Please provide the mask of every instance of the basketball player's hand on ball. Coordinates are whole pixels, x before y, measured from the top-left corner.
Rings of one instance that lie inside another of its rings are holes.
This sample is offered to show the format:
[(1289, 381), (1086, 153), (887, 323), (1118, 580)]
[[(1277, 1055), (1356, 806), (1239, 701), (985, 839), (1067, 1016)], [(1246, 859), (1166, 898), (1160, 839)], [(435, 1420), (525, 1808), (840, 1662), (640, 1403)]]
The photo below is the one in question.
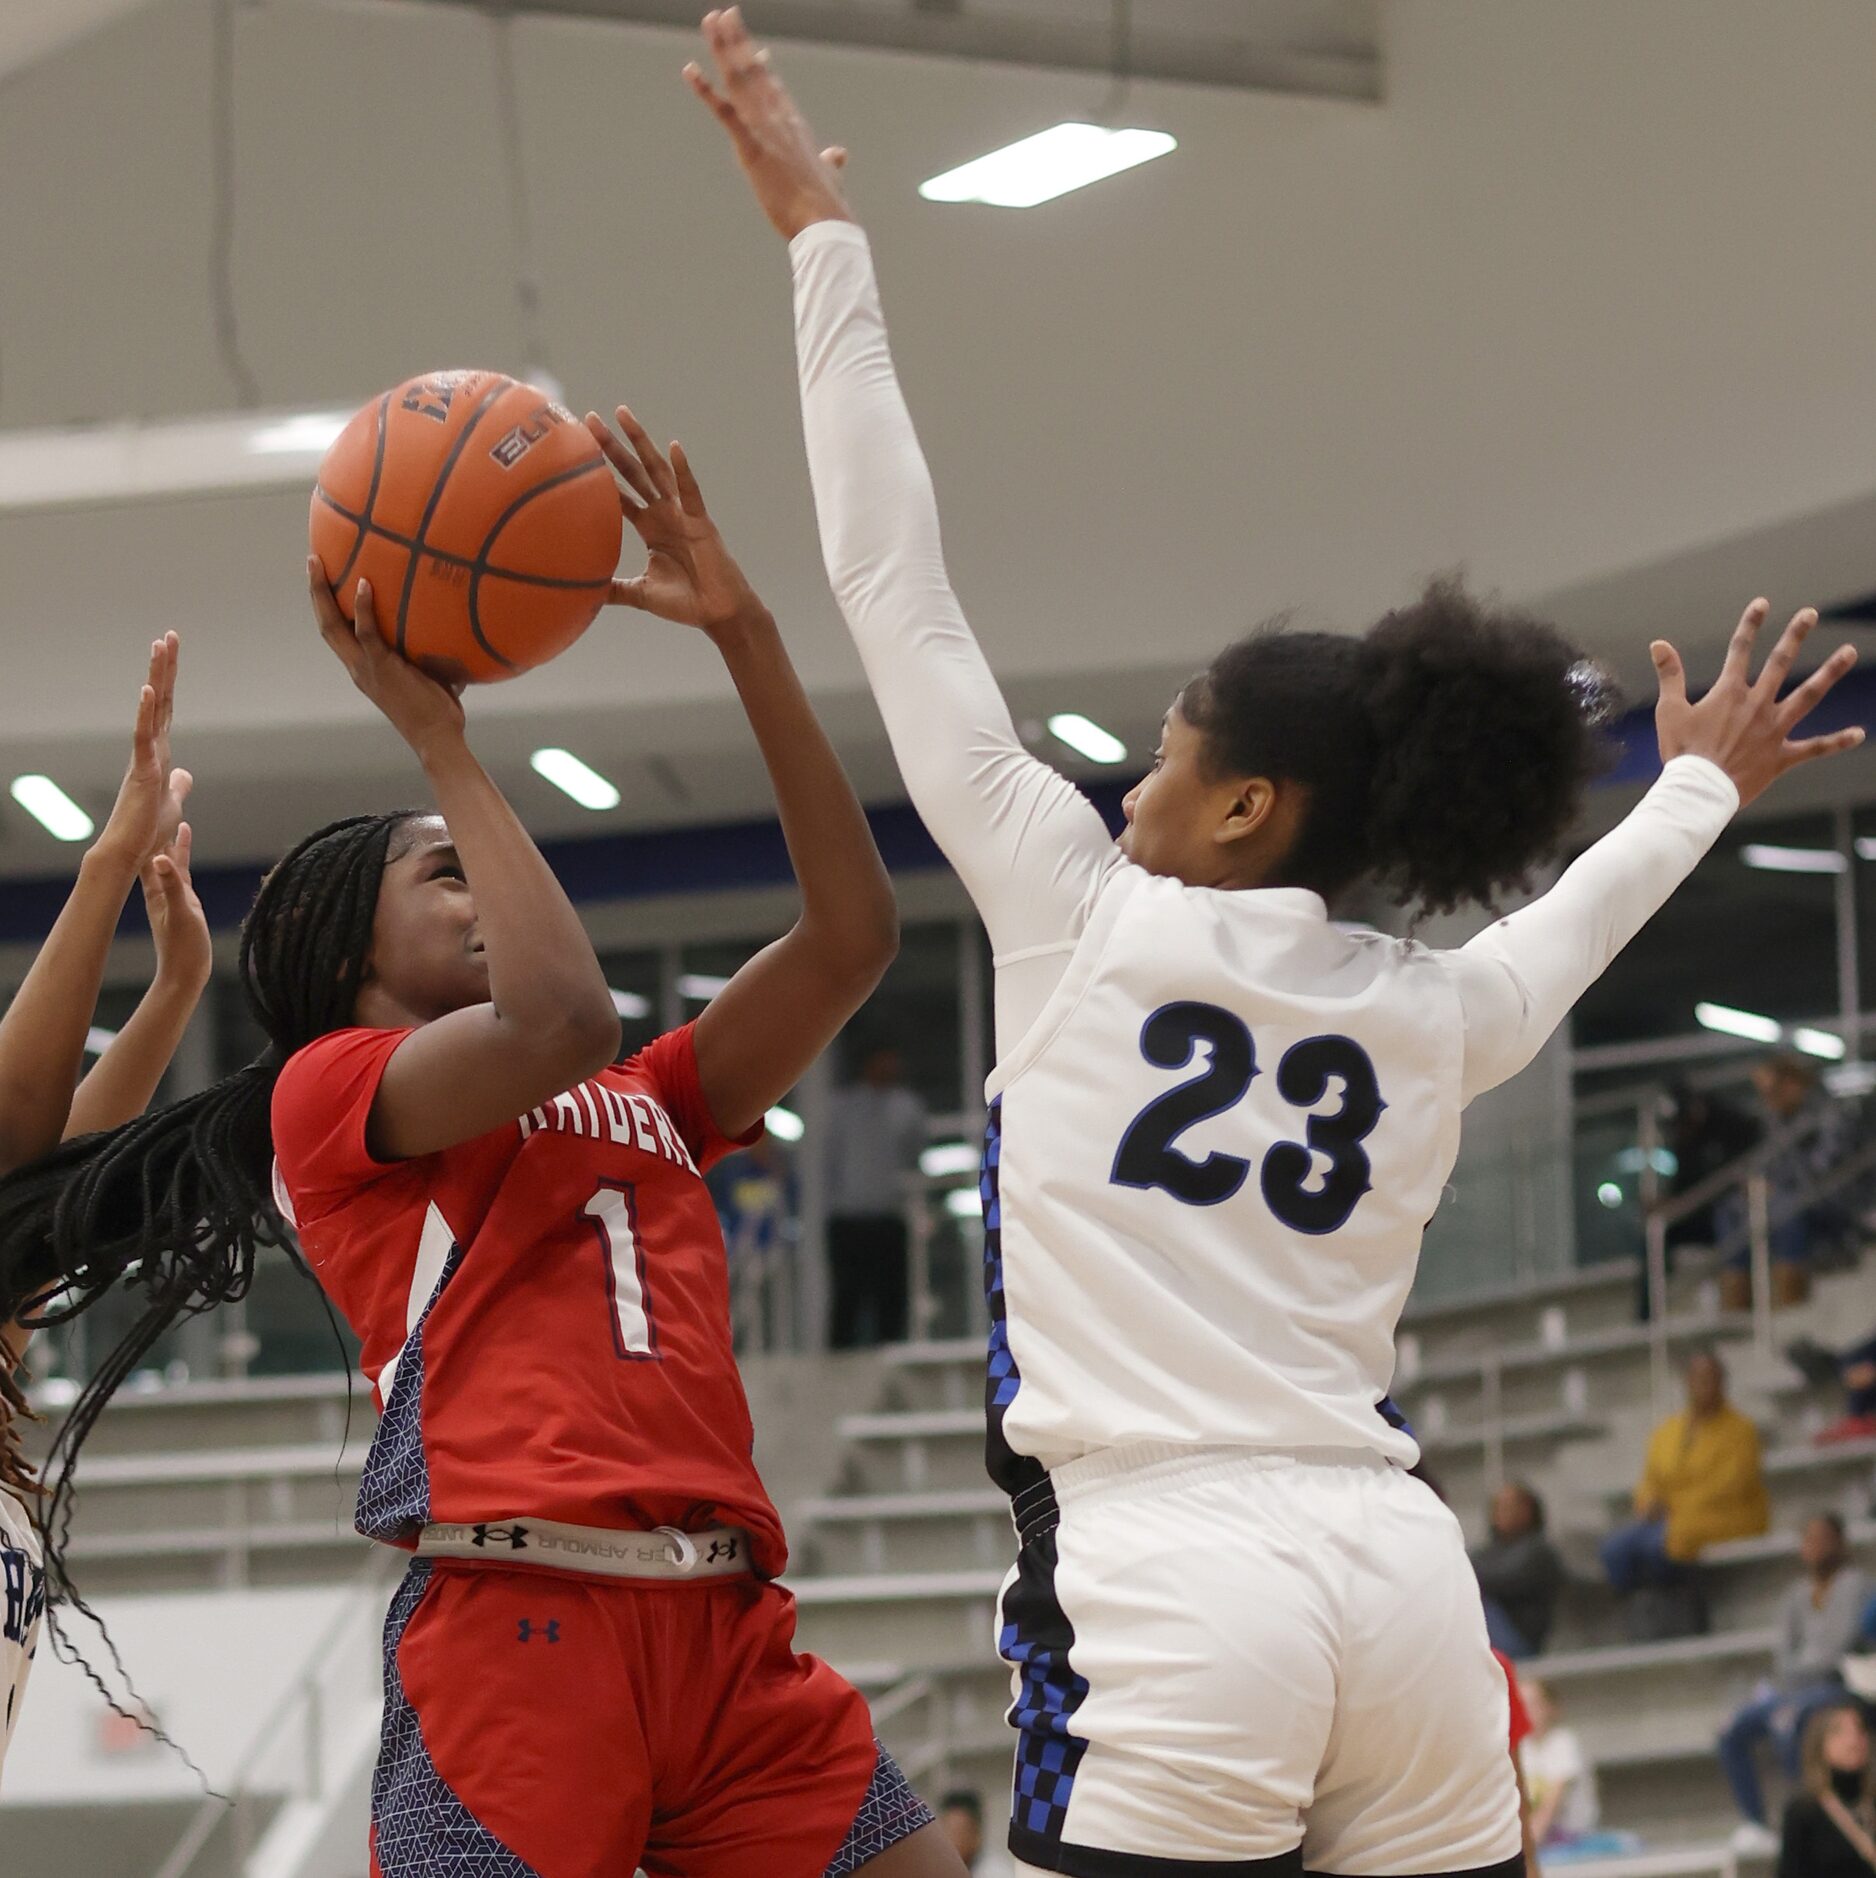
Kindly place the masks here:
[(156, 983), (195, 997), (206, 987), (212, 970), (212, 940), (205, 914), (193, 886), (191, 870), (192, 830), (187, 822), (181, 822), (170, 845), (159, 850), (139, 875), (157, 957)]
[(129, 873), (141, 874), (157, 854), (174, 844), (193, 779), (187, 770), (172, 769), (170, 740), (179, 652), (178, 637), (173, 631), (152, 644), (148, 677), (141, 691), (129, 764), (113, 809), (95, 845), (97, 852)]
[(1779, 695), (1802, 645), (1819, 620), (1815, 609), (1803, 608), (1791, 619), (1755, 680), (1751, 668), (1756, 640), (1770, 609), (1763, 597), (1750, 603), (1736, 628), (1718, 681), (1695, 703), (1689, 703), (1681, 655), (1664, 640), (1650, 646), (1661, 690), (1655, 718), (1662, 760), (1686, 753), (1705, 757), (1726, 771), (1738, 790), (1742, 806), (1752, 801), (1782, 774), (1806, 762), (1852, 750), (1865, 740), (1861, 727), (1802, 739), (1792, 734), (1857, 661), (1855, 648), (1843, 645), (1782, 699)]
[(358, 582), (354, 622), (345, 620), (318, 557), (308, 556), (309, 587), (321, 636), (346, 668), (355, 686), (378, 708), (420, 759), (427, 759), (439, 746), (462, 742), (466, 719), (458, 691), (448, 688), (396, 652), (384, 638), (376, 622), (374, 601), (368, 581)]
[(737, 156), (767, 217), (786, 240), (820, 220), (853, 220), (838, 178), (847, 158), (841, 148), (822, 149), (787, 90), (771, 71), (768, 52), (754, 45), (737, 7), (707, 13), (701, 25), (720, 77), (715, 86), (695, 62), (685, 66), (685, 80), (728, 131)]
[(713, 635), (769, 616), (729, 551), (708, 511), (682, 445), (674, 443), (667, 459), (626, 406), (616, 407), (622, 439), (596, 414), (588, 413), (587, 426), (623, 481), (619, 501), (648, 553), (644, 574), (613, 581), (610, 603), (633, 607)]

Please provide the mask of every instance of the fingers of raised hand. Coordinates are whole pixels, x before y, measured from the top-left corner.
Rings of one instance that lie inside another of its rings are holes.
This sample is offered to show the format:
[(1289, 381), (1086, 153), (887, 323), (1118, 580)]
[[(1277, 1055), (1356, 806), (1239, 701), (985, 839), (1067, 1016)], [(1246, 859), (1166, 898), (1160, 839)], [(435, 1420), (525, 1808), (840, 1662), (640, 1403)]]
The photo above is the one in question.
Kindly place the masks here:
[(1777, 706), (1776, 721), (1782, 730), (1788, 731), (1800, 723), (1856, 664), (1858, 655), (1854, 646), (1845, 645), (1838, 648), (1820, 667), (1797, 686)]
[(692, 517), (700, 519), (707, 517), (707, 510), (701, 490), (682, 444), (674, 440), (671, 450), (671, 458), (675, 481), (675, 489), (684, 511)]
[(351, 631), (353, 642), (368, 659), (385, 654), (388, 650), (380, 632), (375, 611), (375, 599), (369, 581), (361, 577), (356, 586), (354, 604), (354, 619)]
[(141, 687), (137, 714), (133, 732), (133, 764), (141, 770), (155, 763), (157, 695), (155, 687), (147, 682)]
[(192, 826), (185, 821), (179, 824), (175, 838), (169, 850), (169, 857), (186, 882), (190, 878), (192, 853)]
[(170, 771), (168, 779), (168, 793), (171, 801), (179, 810), (193, 789), (193, 774), (185, 768), (177, 767)]
[(339, 606), (336, 595), (327, 578), (322, 564), (316, 556), (309, 556), (307, 567), (310, 593), (319, 630), (328, 644), (342, 653), (356, 643), (353, 626), (345, 618)]
[(1684, 706), (1686, 702), (1685, 675), (1684, 667), (1678, 651), (1667, 641), (1654, 641), (1650, 648), (1659, 686), (1659, 704), (1664, 707)]
[(671, 464), (627, 406), (620, 404), (616, 413), (619, 425), (649, 476), (656, 493), (652, 500), (667, 499), (676, 493), (676, 484)]
[(1759, 676), (1758, 684), (1769, 696), (1776, 697), (1797, 656), (1800, 647), (1818, 622), (1817, 611), (1812, 608), (1804, 608), (1794, 615), (1780, 635)]
[[(613, 430), (595, 413), (588, 413), (586, 420), (587, 427), (609, 462), (631, 491), (648, 504), (658, 501), (657, 492), (645, 467)], [(621, 490), (621, 502), (628, 516), (633, 515), (637, 506)]]
[(1732, 635), (1721, 675), (1722, 680), (1734, 679), (1749, 684), (1751, 677), (1751, 658), (1758, 634), (1769, 611), (1769, 602), (1761, 597), (1749, 603)]
[(614, 578), (607, 599), (607, 604), (642, 609), (644, 605), (644, 580), (642, 576), (626, 578)]
[(1782, 755), (1782, 767), (1787, 770), (1818, 759), (1846, 753), (1861, 746), (1865, 739), (1865, 731), (1860, 727), (1853, 727), (1843, 731), (1813, 738), (1786, 742)]

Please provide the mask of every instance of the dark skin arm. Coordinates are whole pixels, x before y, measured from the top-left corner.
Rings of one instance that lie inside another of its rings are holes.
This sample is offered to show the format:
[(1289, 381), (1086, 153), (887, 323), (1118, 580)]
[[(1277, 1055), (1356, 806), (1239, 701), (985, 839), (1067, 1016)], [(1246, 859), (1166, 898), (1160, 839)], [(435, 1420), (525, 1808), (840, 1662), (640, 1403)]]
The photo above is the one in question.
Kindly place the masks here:
[(872, 991), (898, 949), (897, 915), (891, 885), (857, 798), (806, 696), (775, 624), (722, 542), (681, 445), (673, 443), (668, 459), (623, 405), (617, 414), (624, 441), (593, 414), (587, 423), (625, 482), (620, 498), (650, 557), (644, 575), (616, 583), (612, 599), (704, 632), (723, 657), (767, 766), (786, 845), (800, 886), (802, 911), (790, 931), (749, 960), (696, 1021), (695, 1044), (701, 1085), (717, 1124), (730, 1136), (741, 1135), (796, 1083)]
[(169, 768), (169, 741), (178, 659), (178, 641), (173, 633), (152, 645), (148, 677), (140, 695), (130, 762), (111, 817), (80, 863), (78, 880), (0, 1024), (0, 1174), (48, 1153), (64, 1137), (86, 1038), (120, 913), (132, 886), (174, 842), (191, 779), (187, 771)]
[(357, 685), (398, 731), (424, 768), (476, 899), (477, 928), (487, 951), (489, 1002), (442, 1013), (386, 1010), (382, 1019), (418, 1025), (387, 1063), (369, 1119), (369, 1141), (373, 1154), (391, 1161), (436, 1152), (504, 1125), (612, 1063), (620, 1046), (620, 1025), (601, 969), (576, 912), (520, 821), (469, 749), (460, 699), (392, 651), (378, 630), (368, 585), (359, 585), (356, 626), (343, 619), (318, 560), (308, 563), (309, 583), (321, 634)]

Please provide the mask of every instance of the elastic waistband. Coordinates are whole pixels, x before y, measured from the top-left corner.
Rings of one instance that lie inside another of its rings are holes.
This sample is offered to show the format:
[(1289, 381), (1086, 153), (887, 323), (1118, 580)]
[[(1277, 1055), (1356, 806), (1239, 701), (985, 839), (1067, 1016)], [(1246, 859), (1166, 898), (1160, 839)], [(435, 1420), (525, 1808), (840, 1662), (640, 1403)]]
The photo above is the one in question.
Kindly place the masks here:
[(1130, 1490), (1166, 1490), (1198, 1482), (1312, 1467), (1330, 1467), (1370, 1473), (1397, 1472), (1392, 1462), (1373, 1450), (1329, 1447), (1274, 1450), (1204, 1446), (1162, 1442), (1144, 1442), (1090, 1453), (1053, 1468), (1050, 1475), (1062, 1505), (1085, 1500), (1123, 1485)]
[(750, 1539), (745, 1528), (725, 1527), (690, 1533), (668, 1526), (645, 1532), (583, 1526), (519, 1516), (498, 1521), (424, 1526), (416, 1547), (418, 1556), (515, 1566), (547, 1568), (636, 1579), (686, 1581), (747, 1574), (752, 1571)]

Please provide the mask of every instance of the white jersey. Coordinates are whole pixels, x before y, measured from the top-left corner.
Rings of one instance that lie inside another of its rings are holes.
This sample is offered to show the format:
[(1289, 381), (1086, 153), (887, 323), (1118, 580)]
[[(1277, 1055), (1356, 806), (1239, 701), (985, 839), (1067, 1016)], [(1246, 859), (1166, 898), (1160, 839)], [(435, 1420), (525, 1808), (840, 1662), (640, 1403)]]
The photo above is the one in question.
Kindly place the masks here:
[(0, 1487), (0, 1623), (0, 1736), (0, 1765), (12, 1736), (37, 1644), (44, 1604), (44, 1575), (40, 1541), (25, 1508), (13, 1494)]
[(1551, 891), (1454, 952), (1338, 930), (1306, 890), (1197, 890), (1147, 873), (1119, 855), (1098, 813), (1072, 785), (1026, 750), (948, 581), (929, 476), (895, 377), (865, 236), (849, 223), (816, 223), (792, 243), (804, 429), (827, 568), (919, 814), (972, 894), (993, 943), (999, 1059), (985, 1184), (993, 1326), (989, 1410), (1018, 1457), (1004, 1484), (1019, 1488), (1042, 1466), (1139, 1443), (1373, 1451), (1410, 1462), (1414, 1445), (1376, 1414), (1393, 1376), (1393, 1336), (1429, 1221), (1454, 1162), (1464, 1104), (1529, 1063), (1572, 1005), (1706, 852), (1739, 803), (1726, 774), (1700, 758), (1677, 758), (1627, 821), (1578, 860)]

